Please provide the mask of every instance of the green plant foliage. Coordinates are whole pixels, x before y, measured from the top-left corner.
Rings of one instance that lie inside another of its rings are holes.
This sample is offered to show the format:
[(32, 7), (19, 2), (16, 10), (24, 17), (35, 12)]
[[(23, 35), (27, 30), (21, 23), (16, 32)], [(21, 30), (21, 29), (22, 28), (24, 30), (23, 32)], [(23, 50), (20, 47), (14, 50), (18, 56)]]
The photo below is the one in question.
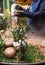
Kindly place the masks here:
[(15, 28), (12, 33), (13, 33), (13, 34), (15, 41), (24, 40), (26, 38), (25, 35), (25, 29), (22, 28), (24, 27), (19, 26)]
[(5, 30), (7, 27), (8, 26), (7, 19), (0, 18), (0, 30)]
[[(23, 57), (22, 55), (19, 57), (18, 57), (20, 54), (19, 51), (17, 52), (16, 56), (13, 57), (12, 59), (10, 59), (4, 56), (3, 51), (4, 51), (4, 49), (7, 47), (5, 46), (4, 42), (2, 42), (2, 38), (0, 37), (0, 41), (1, 43), (0, 43), (0, 62), (7, 62), (7, 63), (16, 63), (17, 61), (17, 57), (20, 59), (20, 57), (21, 57), (21, 60), (18, 60), (18, 63), (23, 61), (23, 63), (29, 63), (32, 62), (33, 63), (33, 62), (40, 62), (43, 61), (45, 59), (45, 57), (42, 55), (42, 53), (39, 51), (40, 50), (33, 46), (32, 45), (30, 45), (27, 48), (26, 52), (24, 53), (25, 50), (24, 49), (26, 48), (24, 46), (21, 45), (21, 47), (23, 47), (23, 48), (21, 48), (21, 51), (23, 50), (23, 52), (21, 52), (23, 54), (23, 53), (25, 54)], [(22, 56), (22, 57), (21, 57)], [(24, 57), (24, 58), (23, 58)]]
[(9, 19), (10, 21), (11, 15), (11, 1), (13, 0), (3, 0), (3, 7), (4, 17)]
[(40, 53), (39, 49), (34, 46), (30, 45), (31, 46), (28, 46), (26, 53), (26, 58), (24, 62), (30, 63), (31, 62), (39, 62), (43, 61), (44, 57), (45, 58), (41, 52)]
[(0, 35), (0, 62), (10, 62), (8, 63), (12, 62), (16, 62), (15, 58), (16, 60), (16, 57), (15, 57), (11, 59), (10, 59), (6, 57), (5, 57), (3, 53), (6, 47), (4, 43), (4, 41), (1, 37)]
[(24, 29), (25, 27), (25, 31), (26, 33), (30, 30), (31, 30), (30, 26), (27, 26), (27, 18), (26, 17), (22, 18), (19, 17), (19, 23)]
[[(25, 39), (26, 39), (25, 33), (26, 33), (25, 28), (20, 24), (18, 25), (18, 27), (15, 28), (12, 33), (13, 33), (14, 39), (15, 41), (20, 43), (19, 56), (18, 56), (20, 61), (23, 61), (25, 59), (25, 52), (26, 52), (26, 48), (27, 48), (27, 43), (25, 42)], [(19, 42), (20, 41), (20, 42)]]
[[(10, 59), (4, 56), (3, 51), (4, 53), (4, 50), (6, 47), (2, 38), (1, 37), (0, 35), (0, 62), (14, 63), (16, 63), (18, 59), (18, 64), (20, 62), (27, 63), (40, 62), (44, 60), (45, 58), (39, 50), (40, 49), (38, 49), (35, 47), (31, 45), (27, 46), (27, 43), (25, 41), (25, 37), (26, 39), (25, 35), (27, 32), (28, 28), (27, 27), (25, 28), (22, 24), (22, 23), (18, 25), (19, 26), (15, 28), (12, 33), (13, 33), (14, 38), (15, 42), (19, 42), (19, 40), (21, 40), (20, 45), (21, 43), (19, 51), (18, 50), (16, 56), (14, 56), (14, 57)], [(7, 23), (5, 19), (0, 19), (0, 30), (4, 29), (4, 31), (7, 27)], [(18, 57), (18, 58), (17, 59), (17, 57)]]
[[(3, 51), (5, 47), (4, 41), (1, 37), (0, 35), (0, 53), (3, 52)], [(2, 49), (1, 50), (1, 48), (2, 48)]]
[(21, 40), (20, 50), (19, 48), (19, 53), (18, 58), (19, 56), (19, 61), (22, 61), (20, 62), (24, 61), (24, 60), (26, 56), (26, 53), (25, 55), (27, 48), (27, 43), (23, 41), (23, 43)]
[[(6, 47), (4, 43), (4, 41), (1, 37), (0, 35), (0, 62), (5, 62), (12, 63), (10, 62), (14, 63), (15, 62), (16, 64), (17, 60), (17, 56), (20, 60), (18, 60), (18, 62), (22, 62), (23, 60), (24, 63), (37, 62), (43, 61), (44, 58), (45, 60), (45, 58), (39, 50), (40, 49), (38, 49), (35, 47), (31, 45), (27, 46), (27, 50), (26, 51), (25, 47), (21, 44), (20, 50), (17, 52), (16, 56), (15, 56), (11, 59), (8, 58), (4, 56), (3, 51), (4, 53), (4, 50)], [(20, 56), (19, 57), (19, 55), (20, 55)]]

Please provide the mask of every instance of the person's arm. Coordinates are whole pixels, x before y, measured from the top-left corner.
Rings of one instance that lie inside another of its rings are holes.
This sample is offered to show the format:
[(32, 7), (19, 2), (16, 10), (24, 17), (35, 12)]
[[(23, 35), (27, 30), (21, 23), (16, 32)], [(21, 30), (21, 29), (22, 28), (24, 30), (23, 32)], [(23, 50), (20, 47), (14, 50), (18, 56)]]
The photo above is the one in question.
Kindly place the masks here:
[(31, 18), (36, 18), (41, 17), (45, 17), (45, 2), (43, 2), (40, 7), (40, 10), (37, 12), (31, 13), (33, 12), (29, 12), (23, 11), (25, 12), (18, 12), (20, 13), (16, 16), (21, 16), (19, 17), (24, 16)]
[(19, 5), (16, 5), (15, 9), (22, 11), (28, 12), (29, 10), (29, 8), (25, 9)]
[(21, 12), (20, 11), (19, 16), (25, 16), (29, 18), (36, 18), (42, 16), (43, 13), (40, 11), (38, 12), (33, 13), (29, 12)]
[(45, 19), (45, 2), (41, 4), (40, 9), (38, 12), (33, 12), (35, 13), (30, 12), (23, 12), (22, 15), (24, 13), (24, 16), (26, 16), (30, 18), (35, 18), (44, 17)]

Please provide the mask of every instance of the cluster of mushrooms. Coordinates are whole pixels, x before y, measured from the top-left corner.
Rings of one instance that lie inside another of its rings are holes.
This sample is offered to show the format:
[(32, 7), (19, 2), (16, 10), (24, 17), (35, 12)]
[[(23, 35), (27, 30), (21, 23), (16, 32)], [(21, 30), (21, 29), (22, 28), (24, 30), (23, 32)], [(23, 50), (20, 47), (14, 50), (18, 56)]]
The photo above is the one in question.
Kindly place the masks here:
[(7, 30), (5, 33), (2, 29), (1, 34), (1, 36), (3, 39), (5, 43), (6, 47), (4, 51), (4, 56), (6, 56), (8, 58), (13, 58), (16, 54), (17, 52), (15, 51), (19, 50), (19, 48), (20, 44), (18, 42), (14, 42), (14, 39), (12, 34), (10, 30)]

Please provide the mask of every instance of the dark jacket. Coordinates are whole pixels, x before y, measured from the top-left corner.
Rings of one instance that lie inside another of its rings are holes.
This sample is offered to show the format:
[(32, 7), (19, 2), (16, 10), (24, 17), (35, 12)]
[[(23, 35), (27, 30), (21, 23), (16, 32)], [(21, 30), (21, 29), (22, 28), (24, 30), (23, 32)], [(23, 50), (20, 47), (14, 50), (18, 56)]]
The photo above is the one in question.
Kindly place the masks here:
[(27, 25), (29, 26), (31, 23), (34, 23), (35, 25), (39, 23), (39, 22), (43, 22), (41, 23), (45, 22), (45, 0), (33, 0), (33, 1), (30, 6), (29, 9), (28, 9), (23, 12), (22, 11), (22, 15), (28, 17)]

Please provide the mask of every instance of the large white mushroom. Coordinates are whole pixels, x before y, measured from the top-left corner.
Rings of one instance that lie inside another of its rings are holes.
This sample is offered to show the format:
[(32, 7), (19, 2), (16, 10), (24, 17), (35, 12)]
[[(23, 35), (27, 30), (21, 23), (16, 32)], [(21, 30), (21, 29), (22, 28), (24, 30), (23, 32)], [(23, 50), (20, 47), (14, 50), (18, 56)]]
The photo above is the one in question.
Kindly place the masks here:
[(4, 41), (6, 46), (12, 46), (12, 44), (14, 41), (14, 39), (12, 38), (6, 38)]
[(4, 55), (8, 58), (12, 58), (16, 55), (16, 51), (14, 47), (9, 47), (4, 50)]

